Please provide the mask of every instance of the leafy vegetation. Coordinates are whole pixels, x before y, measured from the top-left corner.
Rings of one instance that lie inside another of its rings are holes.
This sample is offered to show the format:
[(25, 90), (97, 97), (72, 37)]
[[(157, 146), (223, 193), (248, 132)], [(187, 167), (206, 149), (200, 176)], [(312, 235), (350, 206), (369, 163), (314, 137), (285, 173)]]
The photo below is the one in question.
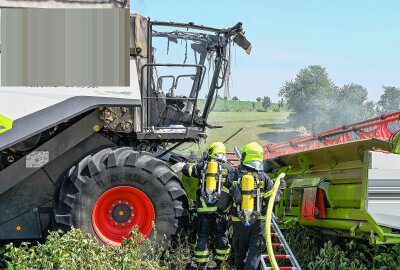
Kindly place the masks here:
[(367, 89), (360, 85), (351, 83), (340, 87), (336, 86), (329, 76), (326, 69), (318, 65), (314, 65), (300, 70), (295, 79), (285, 83), (280, 90), (279, 94), (284, 100), (290, 112), (289, 120), (292, 125), (296, 127), (303, 126), (310, 132), (315, 132), (371, 118), (378, 114), (391, 112), (399, 110), (400, 102), (400, 89), (393, 87), (384, 87), (384, 92), (377, 105), (368, 99), (368, 93)]
[[(244, 101), (236, 100), (225, 100), (221, 99), (223, 100), (217, 100), (213, 109), (213, 112), (231, 112), (252, 111), (264, 111), (264, 106), (263, 108), (262, 102)], [(277, 109), (284, 112), (284, 108), (279, 107), (279, 103), (273, 103), (271, 102), (270, 110), (271, 109)], [(199, 101), (198, 99), (198, 106), (201, 110), (204, 107), (205, 101), (204, 99), (200, 99)]]
[(127, 270), (132, 269), (164, 270), (169, 269), (184, 269), (186, 264), (190, 261), (190, 249), (188, 243), (184, 241), (173, 249), (166, 249), (162, 244), (146, 239), (139, 245), (141, 240), (141, 236), (135, 228), (131, 233), (131, 238), (125, 240), (123, 244), (124, 248), (117, 248), (99, 244), (93, 236), (76, 229), (72, 229), (68, 233), (64, 234), (59, 231), (50, 233), (45, 243), (34, 245), (25, 242), (18, 246), (11, 244), (7, 245), (5, 254), (3, 254), (3, 266), (10, 270), (41, 269), (45, 270), (50, 269), (70, 270), (81, 269), (94, 269), (98, 270), (121, 269)]
[(272, 103), (270, 97), (266, 96), (264, 96), (262, 100), (262, 106), (265, 111), (269, 111), (267, 110), (271, 107)]
[(314, 229), (295, 226), (285, 232), (286, 238), (303, 269), (316, 270), (400, 270), (400, 245), (390, 246), (372, 246), (365, 242), (332, 236), (320, 233)]
[(381, 113), (388, 113), (396, 111), (398, 111), (400, 107), (400, 88), (393, 87), (389, 86), (384, 86), (383, 89), (384, 89), (384, 93), (382, 94), (378, 103), (378, 112)]

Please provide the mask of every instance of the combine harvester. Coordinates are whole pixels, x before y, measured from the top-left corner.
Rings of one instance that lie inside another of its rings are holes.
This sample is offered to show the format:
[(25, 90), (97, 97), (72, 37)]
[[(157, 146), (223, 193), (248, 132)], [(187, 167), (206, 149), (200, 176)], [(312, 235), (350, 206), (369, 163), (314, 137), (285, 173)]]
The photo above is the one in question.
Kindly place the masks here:
[(362, 122), (333, 129), (281, 143), (265, 145), (265, 168), (273, 177), (282, 173), (286, 173), (287, 188), (284, 193), (283, 199), (275, 209), (275, 214), (283, 223), (282, 227), (288, 227), (294, 223), (315, 228), (324, 233), (367, 240), (372, 244), (400, 244), (400, 138), (399, 134), (400, 122), (400, 112), (396, 112)]
[[(196, 142), (206, 137), (207, 120), (219, 88), (223, 87), (230, 66), (229, 47), (233, 42), (249, 52), (251, 47), (244, 36), (241, 22), (230, 28), (222, 29), (187, 23), (157, 22), (129, 12), (128, 1), (107, 0), (79, 1), (28, 1), (0, 0), (1, 14), (1, 37), (0, 142), (0, 240), (27, 239), (40, 239), (50, 230), (73, 227), (85, 230), (107, 245), (119, 246), (135, 224), (145, 237), (151, 236), (154, 222), (160, 240), (171, 239), (188, 224), (188, 198), (179, 178), (171, 168), (171, 164), (184, 160), (181, 156), (172, 154), (172, 150), (185, 142)], [(156, 51), (179, 41), (186, 43), (186, 49), (181, 55), (195, 55), (191, 64), (156, 62)], [(199, 108), (197, 101), (202, 87), (208, 95), (204, 108)], [(210, 74), (210, 85), (202, 85), (206, 72)]]

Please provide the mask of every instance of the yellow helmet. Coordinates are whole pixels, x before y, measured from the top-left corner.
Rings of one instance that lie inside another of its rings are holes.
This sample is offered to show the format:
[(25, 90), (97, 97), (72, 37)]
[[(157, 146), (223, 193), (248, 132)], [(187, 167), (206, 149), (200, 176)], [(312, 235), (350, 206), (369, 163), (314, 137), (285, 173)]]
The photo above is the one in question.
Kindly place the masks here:
[(208, 148), (208, 155), (215, 158), (219, 158), (222, 159), (226, 154), (226, 150), (225, 145), (221, 142), (214, 142), (210, 144)]
[(263, 149), (258, 143), (254, 142), (248, 144), (242, 148), (242, 160), (241, 158), (242, 165), (252, 168), (256, 170), (263, 170), (263, 161), (264, 153)]

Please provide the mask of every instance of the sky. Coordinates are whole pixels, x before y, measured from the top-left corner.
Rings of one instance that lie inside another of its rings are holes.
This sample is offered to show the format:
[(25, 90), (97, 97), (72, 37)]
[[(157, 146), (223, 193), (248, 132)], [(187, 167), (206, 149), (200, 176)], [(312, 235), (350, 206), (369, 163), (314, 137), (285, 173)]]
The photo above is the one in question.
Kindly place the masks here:
[[(351, 83), (357, 83), (368, 89), (370, 99), (377, 101), (383, 91), (382, 86), (386, 85), (400, 87), (400, 0), (340, 0), (330, 1), (316, 0), (288, 1), (253, 0), (249, 1), (219, 0), (131, 0), (131, 11), (158, 21), (193, 22), (199, 24), (223, 28), (232, 26), (238, 22), (242, 22), (248, 40), (252, 42), (253, 49), (250, 56), (238, 48), (233, 53), (231, 96), (236, 96), (243, 100), (254, 100), (260, 96), (269, 96), (277, 102), (279, 90), (286, 81), (294, 79), (299, 70), (310, 65), (320, 65), (326, 68), (332, 80), (339, 86)], [(175, 62), (182, 62), (181, 58)]]

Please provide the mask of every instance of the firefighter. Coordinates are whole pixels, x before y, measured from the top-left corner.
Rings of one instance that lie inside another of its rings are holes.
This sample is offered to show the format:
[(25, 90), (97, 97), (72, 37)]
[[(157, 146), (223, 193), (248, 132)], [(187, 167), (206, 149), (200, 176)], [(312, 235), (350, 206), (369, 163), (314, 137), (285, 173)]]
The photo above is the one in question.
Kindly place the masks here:
[[(254, 270), (258, 269), (260, 263), (262, 251), (266, 249), (265, 240), (265, 218), (268, 199), (265, 194), (272, 189), (273, 184), (269, 177), (263, 170), (263, 148), (257, 143), (253, 142), (243, 147), (240, 166), (231, 181), (226, 181), (218, 204), (218, 213), (222, 215), (226, 214), (229, 208), (232, 215), (233, 229), (232, 249), (234, 253), (235, 267), (238, 270)], [(278, 193), (276, 197), (275, 201), (279, 201), (286, 183), (282, 180)]]
[(182, 173), (187, 176), (197, 178), (200, 180), (198, 185), (197, 194), (196, 209), (198, 221), (197, 238), (194, 254), (194, 261), (199, 269), (207, 269), (207, 265), (209, 258), (209, 241), (212, 236), (215, 240), (214, 246), (215, 248), (214, 258), (217, 265), (216, 269), (220, 269), (222, 263), (227, 257), (229, 253), (229, 246), (227, 234), (227, 219), (226, 215), (216, 215), (218, 201), (224, 184), (229, 178), (233, 178), (235, 171), (231, 165), (226, 160), (226, 152), (225, 145), (220, 142), (214, 142), (209, 145), (206, 157), (201, 161), (194, 164), (187, 163), (182, 169)]

